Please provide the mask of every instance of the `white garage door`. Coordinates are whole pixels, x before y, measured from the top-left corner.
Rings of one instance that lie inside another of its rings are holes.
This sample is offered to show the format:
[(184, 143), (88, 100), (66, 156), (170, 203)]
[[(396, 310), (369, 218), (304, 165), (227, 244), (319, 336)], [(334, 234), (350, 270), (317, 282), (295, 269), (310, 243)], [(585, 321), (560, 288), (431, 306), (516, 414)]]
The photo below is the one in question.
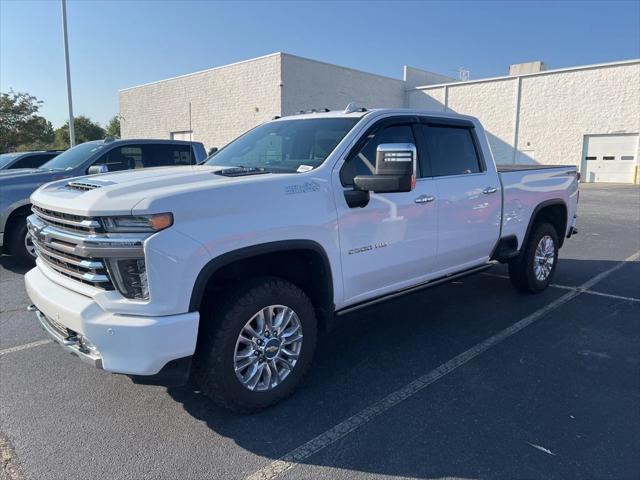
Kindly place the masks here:
[(592, 182), (633, 183), (637, 162), (638, 142), (638, 134), (620, 134), (618, 135), (593, 135), (585, 136), (584, 147), (584, 153), (581, 172), (583, 181)]
[(190, 141), (192, 137), (192, 131), (176, 131), (170, 133), (170, 138), (173, 140), (179, 140)]

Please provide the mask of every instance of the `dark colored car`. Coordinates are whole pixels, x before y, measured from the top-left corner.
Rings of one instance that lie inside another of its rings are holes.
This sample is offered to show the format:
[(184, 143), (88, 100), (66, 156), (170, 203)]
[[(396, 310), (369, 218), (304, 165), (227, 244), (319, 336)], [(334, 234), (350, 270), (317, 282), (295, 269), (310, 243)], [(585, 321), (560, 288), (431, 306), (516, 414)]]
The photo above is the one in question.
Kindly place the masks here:
[(0, 170), (31, 168), (38, 168), (64, 151), (62, 150), (50, 150), (46, 151), (15, 152), (0, 154)]

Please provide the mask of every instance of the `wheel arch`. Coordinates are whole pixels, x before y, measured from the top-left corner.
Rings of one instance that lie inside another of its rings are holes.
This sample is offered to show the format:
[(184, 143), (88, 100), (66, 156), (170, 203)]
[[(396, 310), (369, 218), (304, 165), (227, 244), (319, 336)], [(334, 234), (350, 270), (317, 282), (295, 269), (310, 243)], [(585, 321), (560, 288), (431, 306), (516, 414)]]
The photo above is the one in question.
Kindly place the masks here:
[[(225, 253), (209, 261), (200, 271), (195, 281), (189, 303), (189, 311), (199, 311), (207, 301), (207, 294), (220, 287), (221, 282), (232, 282), (243, 276), (271, 275), (280, 277), (293, 283), (302, 288), (311, 299), (320, 322), (324, 323), (332, 318), (335, 309), (334, 298), (333, 277), (329, 258), (324, 248), (317, 242), (310, 240), (287, 240), (260, 244), (242, 248)], [(305, 267), (313, 268), (314, 275), (308, 275), (308, 271)]]
[(532, 232), (534, 225), (542, 221), (546, 221), (554, 226), (558, 235), (559, 243), (559, 248), (563, 246), (568, 219), (568, 208), (565, 201), (561, 199), (551, 199), (540, 203), (534, 209), (530, 218), (521, 246), (520, 251), (526, 245)]
[(3, 250), (7, 253), (11, 253), (11, 236), (16, 225), (17, 220), (21, 217), (30, 215), (32, 213), (31, 208), (31, 203), (23, 203), (16, 206), (9, 214), (4, 225), (4, 232)]

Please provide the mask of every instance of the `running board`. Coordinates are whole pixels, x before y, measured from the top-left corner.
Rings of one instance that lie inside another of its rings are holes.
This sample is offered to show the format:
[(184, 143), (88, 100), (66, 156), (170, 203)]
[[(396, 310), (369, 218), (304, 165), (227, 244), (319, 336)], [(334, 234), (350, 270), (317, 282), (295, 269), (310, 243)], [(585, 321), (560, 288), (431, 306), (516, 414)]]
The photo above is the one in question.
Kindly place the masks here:
[(467, 276), (481, 272), (489, 268), (493, 267), (496, 263), (488, 263), (479, 267), (475, 267), (458, 273), (452, 274), (411, 287), (400, 290), (353, 305), (344, 308), (335, 312), (335, 316), (340, 316), (374, 305), (408, 294), (421, 290), (448, 283)]

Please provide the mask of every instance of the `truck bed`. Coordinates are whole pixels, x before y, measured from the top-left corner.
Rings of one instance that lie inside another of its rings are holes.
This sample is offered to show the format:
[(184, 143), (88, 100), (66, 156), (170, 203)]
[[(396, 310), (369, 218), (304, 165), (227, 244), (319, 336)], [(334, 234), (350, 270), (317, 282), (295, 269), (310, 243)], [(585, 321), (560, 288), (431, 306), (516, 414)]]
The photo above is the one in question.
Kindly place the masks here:
[(497, 167), (503, 188), (503, 225), (501, 234), (503, 238), (512, 235), (517, 237), (519, 246), (522, 245), (529, 221), (537, 206), (553, 203), (561, 203), (567, 206), (568, 227), (576, 212), (578, 183), (576, 166), (536, 165), (501, 165)]

